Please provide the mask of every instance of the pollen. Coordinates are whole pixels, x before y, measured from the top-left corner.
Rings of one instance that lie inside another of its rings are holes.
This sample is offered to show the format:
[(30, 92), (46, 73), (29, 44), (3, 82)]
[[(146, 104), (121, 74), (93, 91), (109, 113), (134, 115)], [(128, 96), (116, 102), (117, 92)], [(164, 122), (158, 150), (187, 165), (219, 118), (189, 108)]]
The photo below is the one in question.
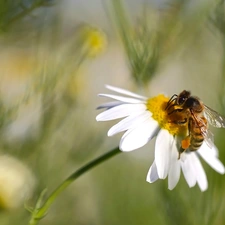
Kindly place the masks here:
[(169, 131), (172, 135), (177, 136), (186, 137), (188, 132), (188, 125), (186, 121), (186, 115), (184, 115), (180, 112), (175, 112), (171, 114), (170, 115), (166, 109), (166, 108), (169, 98), (165, 96), (162, 94), (158, 95), (158, 96), (148, 99), (146, 104), (147, 108), (152, 114), (152, 118), (156, 120), (159, 124), (160, 127)]
[(187, 149), (190, 145), (190, 138), (188, 135), (186, 138), (182, 140), (181, 145), (182, 149)]

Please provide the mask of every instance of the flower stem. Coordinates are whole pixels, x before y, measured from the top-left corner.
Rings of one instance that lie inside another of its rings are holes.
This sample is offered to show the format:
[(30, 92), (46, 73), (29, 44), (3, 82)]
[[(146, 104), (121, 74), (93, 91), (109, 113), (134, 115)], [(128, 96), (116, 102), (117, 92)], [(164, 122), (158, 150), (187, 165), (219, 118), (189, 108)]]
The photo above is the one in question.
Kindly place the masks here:
[(88, 163), (73, 173), (56, 188), (52, 193), (41, 207), (40, 208), (40, 203), (41, 199), (40, 198), (43, 198), (43, 194), (39, 195), (41, 196), (38, 201), (33, 211), (32, 212), (32, 216), (29, 222), (29, 225), (35, 225), (46, 215), (48, 210), (55, 200), (63, 190), (65, 190), (67, 186), (68, 186), (75, 180), (83, 174), (93, 168), (99, 164), (116, 155), (121, 152), (118, 147), (104, 154)]

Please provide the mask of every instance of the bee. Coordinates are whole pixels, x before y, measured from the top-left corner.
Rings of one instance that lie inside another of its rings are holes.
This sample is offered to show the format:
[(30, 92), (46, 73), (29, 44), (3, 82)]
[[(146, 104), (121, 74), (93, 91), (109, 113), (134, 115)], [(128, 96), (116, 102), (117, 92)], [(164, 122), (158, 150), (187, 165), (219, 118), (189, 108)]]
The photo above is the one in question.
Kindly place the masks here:
[(198, 97), (192, 96), (189, 91), (184, 90), (178, 95), (174, 94), (170, 99), (167, 104), (165, 109), (169, 115), (176, 113), (180, 113), (184, 115), (182, 120), (173, 121), (173, 123), (178, 124), (186, 124), (187, 122), (188, 128), (188, 136), (181, 141), (181, 146), (179, 152), (179, 159), (181, 153), (187, 150), (193, 151), (197, 151), (201, 146), (204, 140), (211, 149), (213, 145), (213, 135), (208, 128), (208, 124), (218, 128), (225, 127), (225, 117), (224, 117), (215, 111), (204, 104)]

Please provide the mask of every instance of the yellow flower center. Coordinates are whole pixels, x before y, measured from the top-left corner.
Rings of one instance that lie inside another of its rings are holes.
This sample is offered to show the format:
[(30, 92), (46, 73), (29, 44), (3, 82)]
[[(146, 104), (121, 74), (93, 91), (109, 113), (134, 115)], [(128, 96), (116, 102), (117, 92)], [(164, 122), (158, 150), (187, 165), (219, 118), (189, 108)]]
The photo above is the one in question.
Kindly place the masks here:
[(187, 136), (188, 128), (187, 118), (186, 114), (181, 113), (176, 111), (172, 112), (172, 111), (177, 108), (173, 107), (168, 110), (173, 113), (169, 114), (166, 108), (169, 98), (165, 97), (165, 96), (161, 94), (157, 96), (149, 99), (148, 99), (146, 104), (147, 108), (152, 114), (153, 119), (154, 119), (158, 122), (160, 127), (169, 131), (170, 134), (178, 136)]

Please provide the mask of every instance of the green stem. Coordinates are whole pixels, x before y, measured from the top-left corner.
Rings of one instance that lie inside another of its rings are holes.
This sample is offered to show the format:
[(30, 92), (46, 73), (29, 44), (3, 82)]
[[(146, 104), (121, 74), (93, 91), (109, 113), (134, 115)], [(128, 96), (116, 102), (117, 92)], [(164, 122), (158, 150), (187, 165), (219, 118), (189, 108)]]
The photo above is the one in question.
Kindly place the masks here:
[(44, 0), (40, 0), (40, 1), (35, 2), (28, 8), (26, 8), (21, 12), (9, 20), (4, 26), (4, 27), (9, 26), (15, 22), (16, 21), (21, 19), (26, 16), (34, 10), (43, 5), (45, 1)]
[(55, 189), (45, 202), (41, 208), (40, 205), (40, 200), (38, 200), (35, 208), (33, 211), (32, 216), (30, 220), (29, 225), (37, 225), (41, 218), (42, 218), (45, 216), (48, 210), (55, 200), (63, 190), (65, 190), (67, 186), (68, 186), (75, 180), (83, 174), (93, 168), (99, 164), (116, 155), (121, 152), (119, 149), (119, 147), (116, 148), (106, 153), (90, 162), (85, 165), (73, 173), (62, 183)]
[(221, 99), (220, 97), (221, 101), (221, 104), (224, 110), (225, 105), (224, 98), (221, 96), (224, 96), (225, 90), (225, 84), (224, 86), (225, 78), (225, 46), (224, 33), (222, 36), (223, 40), (222, 41), (223, 49), (222, 64), (222, 71), (221, 78), (221, 82), (220, 82), (222, 85), (220, 89), (221, 93), (220, 92)]

